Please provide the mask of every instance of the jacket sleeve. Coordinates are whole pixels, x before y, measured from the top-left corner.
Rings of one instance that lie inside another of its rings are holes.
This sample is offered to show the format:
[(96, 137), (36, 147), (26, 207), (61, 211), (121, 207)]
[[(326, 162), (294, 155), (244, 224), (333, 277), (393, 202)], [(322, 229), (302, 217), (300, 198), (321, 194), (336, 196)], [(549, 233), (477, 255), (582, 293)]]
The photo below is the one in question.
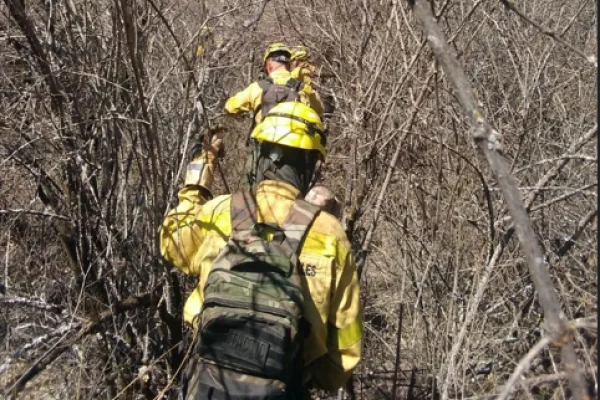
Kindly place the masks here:
[(316, 361), (313, 378), (316, 385), (328, 391), (334, 391), (340, 388), (348, 379), (361, 358), (361, 351), (363, 328), (363, 321), (360, 303), (359, 283), (357, 276), (355, 263), (351, 254), (348, 250), (342, 257), (337, 257), (344, 267), (336, 278), (336, 285), (330, 306), (327, 343), (328, 353)]
[(162, 225), (160, 235), (160, 248), (162, 256), (170, 263), (187, 274), (199, 275), (200, 271), (195, 270), (193, 260), (194, 256), (200, 247), (203, 241), (202, 226), (201, 220), (199, 216), (202, 210), (202, 206), (206, 203), (206, 199), (198, 186), (186, 186), (178, 193), (179, 204), (169, 212)]
[(262, 91), (257, 83), (253, 83), (245, 89), (239, 92), (233, 96), (228, 99), (225, 105), (225, 111), (229, 114), (238, 114), (244, 112), (254, 111), (255, 102), (256, 102)]
[(324, 112), (324, 108), (319, 95), (314, 89), (311, 85), (305, 85), (303, 92), (304, 92), (308, 102), (308, 104), (321, 118)]

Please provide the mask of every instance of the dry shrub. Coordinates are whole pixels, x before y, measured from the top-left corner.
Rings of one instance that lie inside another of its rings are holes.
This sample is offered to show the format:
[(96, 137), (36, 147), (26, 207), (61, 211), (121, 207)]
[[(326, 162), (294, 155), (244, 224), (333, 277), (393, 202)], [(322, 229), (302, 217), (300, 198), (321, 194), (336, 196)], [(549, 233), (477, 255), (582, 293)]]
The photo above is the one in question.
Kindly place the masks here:
[[(497, 183), (469, 139), (467, 123), (408, 6), (402, 2), (319, 0), (261, 2), (102, 1), (28, 2), (6, 0), (0, 8), (1, 129), (0, 144), (0, 244), (3, 266), (0, 335), (4, 345), (0, 376), (6, 390), (34, 363), (47, 368), (25, 390), (48, 390), (59, 397), (175, 396), (180, 386), (179, 370), (188, 348), (180, 342), (188, 334), (181, 321), (182, 300), (195, 281), (178, 274), (160, 260), (156, 238), (160, 220), (175, 201), (187, 152), (203, 126), (222, 123), (227, 154), (222, 164), (230, 189), (242, 188), (249, 119), (224, 117), (222, 109), (225, 99), (259, 76), (264, 46), (274, 39), (307, 46), (319, 70), (315, 86), (334, 111), (327, 115), (329, 156), (322, 180), (345, 202), (343, 220), (361, 266), (365, 327), (364, 358), (353, 381), (356, 398), (390, 398), (401, 303), (403, 308), (397, 393), (402, 398), (436, 398), (445, 383), (450, 397), (476, 397), (498, 392), (520, 359), (544, 334), (544, 317), (517, 241), (510, 235), (511, 221)], [(503, 144), (543, 249), (567, 319), (593, 320), (597, 312), (596, 134), (585, 136), (596, 124), (596, 68), (495, 1), (432, 2), (439, 23), (474, 86), (490, 123), (503, 134)], [(597, 23), (592, 2), (534, 1), (519, 4), (523, 12), (586, 54), (595, 55)], [(536, 382), (561, 371), (557, 351), (546, 347), (536, 358), (516, 396), (570, 397), (563, 375)], [(596, 391), (597, 331), (588, 328), (576, 330), (575, 341), (582, 368)], [(124, 312), (121, 303), (147, 294), (146, 302)], [(79, 331), (100, 318), (103, 322), (74, 343)], [(217, 177), (215, 193), (225, 193), (225, 184)], [(462, 328), (468, 333), (452, 356)], [(390, 165), (397, 148), (398, 162)], [(477, 311), (466, 321), (470, 307)]]

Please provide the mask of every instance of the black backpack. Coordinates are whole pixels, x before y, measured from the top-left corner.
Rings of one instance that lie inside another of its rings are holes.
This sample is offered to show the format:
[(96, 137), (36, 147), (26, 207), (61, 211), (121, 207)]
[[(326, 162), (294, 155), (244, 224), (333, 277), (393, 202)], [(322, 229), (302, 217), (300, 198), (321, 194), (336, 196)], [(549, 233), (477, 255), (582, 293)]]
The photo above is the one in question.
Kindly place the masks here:
[[(282, 227), (256, 222), (257, 206), (252, 192), (243, 191), (233, 194), (231, 202), (231, 215), (232, 231), (230, 240), (215, 259), (204, 287), (204, 303), (198, 319), (198, 342), (193, 360), (195, 364), (192, 378), (188, 384), (187, 400), (299, 400), (301, 395), (302, 361), (303, 346), (310, 329), (308, 322), (304, 319), (304, 299), (300, 274), (299, 252), (305, 237), (320, 208), (300, 199), (296, 200)], [(272, 240), (266, 240), (266, 232), (271, 232)]]
[(274, 83), (273, 79), (269, 77), (267, 78), (257, 81), (263, 92), (262, 94), (261, 103), (253, 115), (256, 115), (260, 109), (263, 117), (277, 104), (284, 102), (290, 102), (299, 101), (300, 97), (299, 92), (304, 88), (304, 82), (291, 77), (284, 86)]

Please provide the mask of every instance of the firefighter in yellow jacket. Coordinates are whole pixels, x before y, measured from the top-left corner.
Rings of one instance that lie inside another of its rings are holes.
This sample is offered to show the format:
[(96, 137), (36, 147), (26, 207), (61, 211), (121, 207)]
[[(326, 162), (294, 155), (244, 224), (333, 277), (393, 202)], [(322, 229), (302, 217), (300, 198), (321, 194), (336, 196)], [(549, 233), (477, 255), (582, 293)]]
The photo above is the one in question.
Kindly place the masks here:
[[(302, 380), (304, 384), (332, 391), (342, 387), (361, 358), (362, 322), (358, 280), (349, 242), (338, 220), (327, 212), (320, 212), (310, 227), (300, 248), (299, 260), (303, 268), (302, 275), (305, 304), (305, 317), (311, 327), (304, 347)], [(163, 223), (160, 238), (161, 252), (165, 259), (185, 273), (199, 277), (199, 283), (187, 300), (184, 309), (184, 320), (195, 328), (204, 300), (203, 291), (214, 260), (227, 243), (232, 231), (231, 194), (212, 198), (210, 190), (212, 185), (214, 164), (221, 146), (221, 140), (205, 141), (202, 152), (195, 156), (188, 168), (184, 188), (178, 193), (179, 203), (168, 215)], [(281, 103), (274, 107), (261, 124), (254, 129), (252, 136), (259, 144), (258, 175), (253, 191), (257, 207), (257, 222), (272, 223), (282, 226), (292, 206), (309, 191), (312, 179), (319, 163), (324, 161), (326, 151), (323, 145), (323, 127), (319, 117), (312, 109), (300, 103)]]
[[(265, 80), (251, 83), (247, 88), (246, 88), (228, 99), (225, 105), (225, 111), (229, 114), (235, 115), (246, 112), (252, 112), (254, 116), (256, 125), (262, 120), (263, 95), (265, 94)], [(282, 43), (277, 42), (271, 44), (265, 53), (263, 60), (264, 70), (268, 77), (267, 80), (277, 85), (286, 86), (292, 77), (290, 70), (290, 66), (292, 54), (291, 50)], [(302, 79), (295, 78), (301, 85), (294, 88), (297, 92), (299, 96), (299, 101), (315, 110), (319, 116), (323, 116), (323, 106), (318, 94), (310, 85), (306, 85)]]

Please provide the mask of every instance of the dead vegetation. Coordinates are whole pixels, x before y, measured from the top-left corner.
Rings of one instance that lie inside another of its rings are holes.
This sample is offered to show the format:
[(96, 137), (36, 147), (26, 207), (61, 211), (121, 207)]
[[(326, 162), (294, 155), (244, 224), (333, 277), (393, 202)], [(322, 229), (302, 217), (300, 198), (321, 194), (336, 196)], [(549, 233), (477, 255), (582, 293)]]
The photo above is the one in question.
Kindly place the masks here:
[[(474, 144), (461, 96), (442, 61), (436, 62), (419, 19), (408, 2), (289, 0), (254, 1), (43, 1), (5, 0), (0, 7), (1, 134), (0, 139), (0, 338), (3, 342), (0, 381), (6, 396), (19, 394), (19, 398), (176, 398), (180, 386), (179, 371), (187, 351), (181, 317), (182, 300), (194, 281), (174, 272), (158, 258), (156, 232), (165, 211), (173, 204), (188, 151), (200, 128), (223, 123), (227, 155), (222, 165), (230, 190), (242, 187), (248, 120), (225, 118), (221, 109), (226, 98), (258, 76), (264, 46), (275, 39), (308, 46), (319, 69), (318, 90), (333, 110), (327, 118), (329, 159), (322, 180), (345, 202), (343, 219), (361, 269), (365, 316), (365, 357), (346, 394), (361, 399), (412, 398), (495, 398), (509, 385), (514, 398), (559, 399), (573, 397), (563, 354), (556, 346), (571, 343), (590, 396), (597, 396), (597, 215), (596, 16), (593, 2), (463, 0), (430, 2), (432, 13), (471, 85), (481, 116), (501, 137), (502, 150), (529, 215), (550, 279), (571, 334), (563, 344), (550, 339), (553, 331), (525, 250), (519, 243), (502, 183)], [(225, 193), (224, 181), (218, 177), (215, 192)], [(523, 375), (511, 384), (514, 371)]]

